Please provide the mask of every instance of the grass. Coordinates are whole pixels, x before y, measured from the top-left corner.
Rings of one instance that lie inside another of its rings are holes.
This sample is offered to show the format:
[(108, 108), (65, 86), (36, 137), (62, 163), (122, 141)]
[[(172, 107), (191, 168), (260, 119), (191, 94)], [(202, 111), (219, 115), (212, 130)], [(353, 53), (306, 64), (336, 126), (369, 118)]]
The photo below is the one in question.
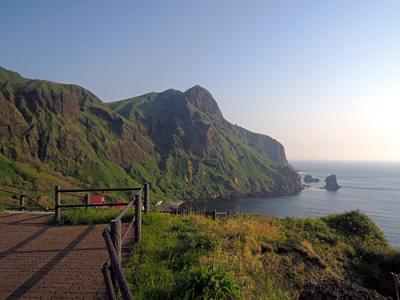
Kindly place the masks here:
[(201, 263), (202, 258), (213, 252), (218, 246), (217, 240), (211, 235), (206, 234), (206, 223), (199, 222), (199, 218), (191, 217), (168, 216), (156, 213), (151, 213), (143, 217), (143, 243), (134, 247), (126, 272), (129, 283), (130, 282), (135, 299), (227, 299), (231, 297), (240, 298), (239, 288), (230, 274), (217, 267), (213, 268), (210, 264)]
[[(247, 251), (246, 241), (240, 242), (247, 237), (245, 230), (236, 226), (236, 221), (220, 222), (215, 222), (208, 218), (197, 216), (176, 216), (151, 213), (144, 216), (143, 223), (142, 244), (134, 246), (126, 271), (135, 299), (290, 299), (285, 293), (277, 288), (272, 278), (262, 271), (262, 265), (255, 263), (252, 257), (243, 256)], [(230, 232), (225, 231), (230, 228)], [(252, 246), (249, 242), (248, 247)]]
[[(216, 221), (199, 215), (182, 216), (154, 213), (143, 214), (142, 233), (142, 244), (134, 245), (125, 271), (135, 299), (297, 299), (307, 282), (317, 282), (324, 278), (333, 278), (350, 281), (365, 287), (377, 290), (381, 294), (394, 297), (395, 293), (390, 272), (400, 273), (400, 251), (391, 248), (382, 232), (366, 215), (358, 210), (316, 218), (273, 218), (253, 215), (235, 216), (229, 219), (220, 219)], [(74, 225), (107, 223), (119, 214), (120, 209), (108, 209), (90, 208), (88, 209), (64, 210), (62, 214), (62, 223)], [(128, 222), (133, 216), (132, 209), (123, 220)]]
[(317, 282), (323, 278), (337, 278), (351, 281), (368, 288), (372, 288), (388, 296), (394, 296), (389, 272), (400, 272), (400, 257), (399, 252), (391, 248), (379, 228), (365, 215), (358, 210), (319, 218), (270, 218), (259, 216), (245, 216), (213, 221), (209, 218), (198, 216), (178, 216), (153, 213), (144, 216), (142, 228), (142, 244), (134, 246), (126, 270), (127, 277), (133, 291), (135, 299), (289, 299), (298, 298), (304, 285), (311, 281)]
[[(105, 209), (99, 208), (83, 208), (81, 209), (62, 210), (61, 217), (61, 224), (66, 225), (75, 225), (98, 224), (104, 224), (108, 223), (117, 216), (118, 216), (121, 211), (120, 208)], [(133, 209), (129, 210), (124, 216), (122, 220), (124, 222), (128, 222), (132, 219), (134, 214)]]

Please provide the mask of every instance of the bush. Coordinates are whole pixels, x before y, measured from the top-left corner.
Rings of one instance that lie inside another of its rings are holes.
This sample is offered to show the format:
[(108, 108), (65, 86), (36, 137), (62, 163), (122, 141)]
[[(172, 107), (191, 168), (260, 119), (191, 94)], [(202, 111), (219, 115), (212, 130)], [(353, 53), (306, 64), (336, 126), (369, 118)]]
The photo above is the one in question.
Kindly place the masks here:
[(183, 279), (183, 284), (178, 289), (177, 294), (183, 299), (222, 299), (236, 299), (240, 298), (240, 291), (239, 287), (228, 273), (218, 270), (213, 270), (206, 268), (196, 268), (198, 269), (193, 269), (188, 272)]
[(321, 218), (331, 227), (347, 235), (357, 236), (363, 238), (370, 237), (375, 238), (383, 242), (386, 240), (381, 230), (373, 223), (371, 219), (360, 211), (356, 209), (356, 211), (347, 212), (342, 214), (336, 214)]
[(218, 243), (217, 244), (217, 240), (214, 239), (209, 236), (203, 235), (201, 235), (194, 238), (190, 241), (190, 248), (197, 251), (203, 251), (201, 250), (207, 251), (211, 251), (215, 249)]

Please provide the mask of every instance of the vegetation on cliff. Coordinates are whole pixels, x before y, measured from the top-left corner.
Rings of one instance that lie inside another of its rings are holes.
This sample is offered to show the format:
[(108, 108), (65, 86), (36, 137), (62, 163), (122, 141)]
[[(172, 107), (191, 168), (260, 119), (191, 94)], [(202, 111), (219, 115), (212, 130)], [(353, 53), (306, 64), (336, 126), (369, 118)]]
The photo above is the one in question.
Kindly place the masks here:
[(210, 93), (198, 85), (184, 92), (170, 90), (160, 93), (154, 93), (109, 104), (104, 103), (91, 92), (79, 86), (46, 81), (25, 79), (18, 74), (0, 67), (0, 186), (11, 186), (37, 195), (51, 194), (55, 185), (68, 186), (134, 186), (145, 181), (150, 183), (155, 200), (171, 198), (189, 200), (205, 198), (231, 197), (237, 195), (278, 195), (294, 193), (301, 189), (301, 183), (297, 174), (287, 163), (283, 146), (270, 137), (250, 132), (226, 121)]
[(221, 219), (214, 222), (209, 218), (194, 215), (185, 217), (153, 213), (143, 216), (143, 244), (134, 246), (126, 272), (136, 299), (322, 299), (342, 297), (350, 295), (348, 299), (382, 299), (386, 296), (395, 296), (395, 291), (390, 272), (400, 273), (400, 253), (389, 246), (383, 234), (371, 220), (359, 211), (345, 213), (318, 218), (270, 218), (258, 216), (236, 216), (230, 219)]

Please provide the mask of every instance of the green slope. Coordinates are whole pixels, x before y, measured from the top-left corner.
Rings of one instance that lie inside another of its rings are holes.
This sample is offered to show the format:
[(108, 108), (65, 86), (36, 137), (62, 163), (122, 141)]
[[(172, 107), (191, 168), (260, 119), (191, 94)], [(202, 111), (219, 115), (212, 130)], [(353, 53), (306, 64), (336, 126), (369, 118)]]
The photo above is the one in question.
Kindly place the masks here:
[(142, 96), (108, 104), (104, 103), (92, 93), (79, 86), (23, 78), (17, 73), (0, 68), (0, 160), (5, 161), (11, 172), (0, 172), (2, 184), (19, 188), (39, 194), (51, 193), (54, 185), (71, 186), (122, 186), (133, 185), (146, 181), (150, 183), (154, 194), (153, 200), (164, 199), (177, 199), (192, 200), (202, 198), (230, 197), (240, 195), (281, 195), (297, 192), (301, 186), (297, 175), (288, 164), (281, 144), (269, 137), (252, 133), (226, 121), (210, 93), (197, 85), (184, 93), (176, 90), (168, 90), (162, 93), (150, 93)]
[(216, 102), (208, 91), (196, 85), (184, 93), (172, 89), (159, 94), (153, 93), (108, 104), (112, 109), (126, 118), (141, 125), (140, 130), (153, 141), (156, 150), (160, 155), (161, 159), (158, 163), (159, 168), (164, 174), (158, 183), (169, 188), (178, 177), (182, 179), (179, 189), (173, 193), (185, 193), (181, 196), (190, 198), (244, 195), (276, 195), (292, 193), (298, 191), (300, 185), (296, 174), (287, 163), (283, 146), (270, 137), (252, 133), (242, 128), (233, 125), (225, 120)]
[(133, 248), (126, 270), (127, 278), (136, 299), (300, 299), (304, 300), (317, 299), (389, 299), (381, 295), (396, 297), (395, 287), (390, 272), (399, 273), (400, 253), (389, 246), (382, 232), (368, 217), (356, 211), (318, 218), (271, 218), (256, 216), (236, 217), (214, 221), (210, 218), (195, 215), (183, 217), (163, 214), (151, 213), (144, 216), (142, 242)]

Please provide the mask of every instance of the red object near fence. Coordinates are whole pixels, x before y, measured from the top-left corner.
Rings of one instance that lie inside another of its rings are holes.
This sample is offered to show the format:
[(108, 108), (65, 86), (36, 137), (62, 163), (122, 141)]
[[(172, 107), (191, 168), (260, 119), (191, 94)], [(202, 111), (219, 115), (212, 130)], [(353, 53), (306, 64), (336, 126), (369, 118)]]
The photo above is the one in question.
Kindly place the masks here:
[(90, 202), (92, 204), (101, 204), (105, 203), (105, 197), (102, 195), (91, 195)]

